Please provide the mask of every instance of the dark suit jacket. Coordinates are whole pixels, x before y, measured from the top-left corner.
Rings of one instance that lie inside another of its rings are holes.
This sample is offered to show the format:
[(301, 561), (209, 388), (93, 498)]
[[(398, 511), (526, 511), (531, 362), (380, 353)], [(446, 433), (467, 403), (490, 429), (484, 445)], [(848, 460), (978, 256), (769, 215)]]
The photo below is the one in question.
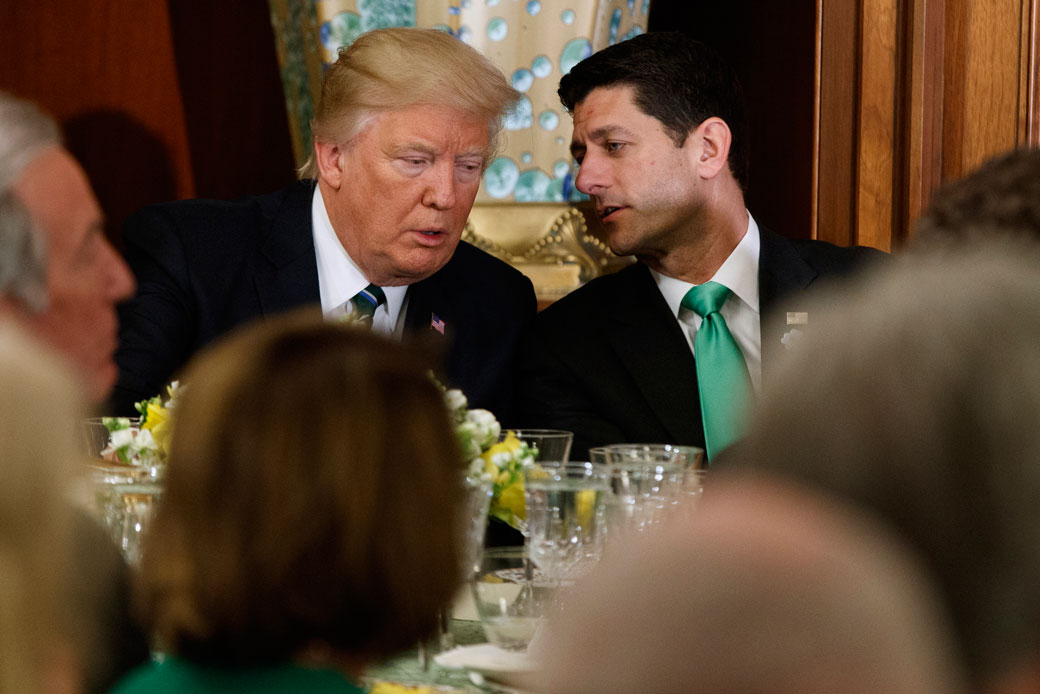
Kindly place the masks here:
[[(138, 281), (137, 295), (120, 309), (119, 379), (113, 404), (119, 413), (134, 414), (133, 402), (163, 392), (165, 385), (197, 350), (239, 324), (308, 304), (321, 307), (311, 220), (313, 181), (304, 181), (272, 194), (228, 202), (193, 200), (153, 205), (134, 214), (124, 228), (125, 256)], [(463, 242), (441, 271), (409, 287), (404, 339), (422, 341), (425, 347), (443, 351), (442, 379), (466, 392), (472, 406), (489, 408), (501, 418), (508, 417), (512, 399), (513, 358), (516, 342), (537, 311), (532, 282), (505, 263)], [(433, 314), (444, 322), (444, 335), (430, 328)]]
[[(558, 428), (575, 432), (572, 458), (584, 457), (589, 447), (615, 443), (665, 443), (704, 446), (695, 362), (682, 329), (658, 289), (648, 268), (640, 263), (596, 279), (542, 311), (522, 345), (518, 365), (517, 421), (523, 426)], [(821, 277), (844, 274), (867, 257), (884, 255), (869, 248), (842, 248), (823, 242), (789, 240), (760, 227), (759, 292), (761, 313), (803, 311), (804, 291)], [(775, 326), (766, 320), (762, 326), (762, 366), (764, 387), (768, 387), (767, 371), (781, 348), (781, 334), (769, 332)]]

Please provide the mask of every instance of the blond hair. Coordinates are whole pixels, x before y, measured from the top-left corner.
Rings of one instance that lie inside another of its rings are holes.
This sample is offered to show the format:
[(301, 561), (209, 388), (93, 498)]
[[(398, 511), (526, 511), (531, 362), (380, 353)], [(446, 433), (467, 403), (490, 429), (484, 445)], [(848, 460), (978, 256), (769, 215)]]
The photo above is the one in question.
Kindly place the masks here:
[(66, 491), (77, 447), (76, 428), (81, 412), (74, 380), (61, 361), (9, 325), (0, 325), (0, 433), (3, 481), (0, 485), (0, 670), (0, 693), (37, 691), (53, 663), (49, 659), (56, 655), (57, 644), (68, 637), (66, 590), (67, 561), (72, 554), (71, 513)]
[[(378, 114), (420, 104), (450, 107), (488, 121), (488, 149), (486, 163), (497, 149), (502, 116), (522, 96), (509, 85), (501, 71), (479, 52), (439, 29), (390, 28), (372, 31), (362, 35), (350, 46), (341, 49), (337, 61), (328, 67), (323, 80), (321, 96), (311, 127), (315, 142), (346, 143), (364, 129)], [(313, 152), (299, 171), (300, 178), (316, 178), (319, 172)]]

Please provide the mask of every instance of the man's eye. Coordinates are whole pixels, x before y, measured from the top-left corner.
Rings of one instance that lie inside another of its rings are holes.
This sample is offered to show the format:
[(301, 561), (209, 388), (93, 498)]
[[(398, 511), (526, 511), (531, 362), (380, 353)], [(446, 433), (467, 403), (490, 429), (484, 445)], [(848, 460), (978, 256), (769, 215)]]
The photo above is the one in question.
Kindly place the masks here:
[(621, 142), (607, 142), (605, 147), (608, 151), (613, 152), (617, 152), (623, 147), (625, 143)]

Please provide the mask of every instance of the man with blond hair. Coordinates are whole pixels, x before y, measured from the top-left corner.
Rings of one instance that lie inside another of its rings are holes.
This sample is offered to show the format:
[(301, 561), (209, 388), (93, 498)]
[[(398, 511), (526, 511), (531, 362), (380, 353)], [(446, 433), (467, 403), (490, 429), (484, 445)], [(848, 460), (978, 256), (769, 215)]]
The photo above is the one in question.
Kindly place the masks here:
[(331, 318), (352, 314), (378, 332), (406, 340), (422, 339), (444, 353), (444, 377), (467, 393), (472, 403), (505, 416), (512, 400), (511, 368), (516, 339), (536, 310), (532, 283), (504, 263), (460, 240), (484, 169), (493, 156), (502, 116), (519, 95), (485, 57), (448, 34), (433, 30), (396, 28), (373, 31), (358, 38), (327, 70), (313, 126), (314, 146), (299, 183), (277, 193), (230, 202), (185, 201), (152, 206), (131, 217), (125, 229), (126, 255), (139, 280), (139, 293), (126, 308), (119, 354), (120, 380), (117, 392), (120, 409), (157, 392), (196, 350), (238, 324), (305, 304), (316, 304)]

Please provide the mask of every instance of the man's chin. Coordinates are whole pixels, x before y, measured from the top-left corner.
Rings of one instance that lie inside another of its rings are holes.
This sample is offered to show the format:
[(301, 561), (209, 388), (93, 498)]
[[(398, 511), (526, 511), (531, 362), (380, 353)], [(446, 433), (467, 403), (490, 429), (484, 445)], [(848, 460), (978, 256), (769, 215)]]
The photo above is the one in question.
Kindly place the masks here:
[(437, 255), (427, 254), (418, 258), (410, 258), (411, 262), (405, 262), (392, 269), (392, 276), (389, 282), (376, 282), (381, 286), (395, 286), (410, 285), (428, 278), (440, 270), (450, 261), (457, 243), (452, 246), (451, 252)]
[(108, 361), (88, 367), (82, 371), (82, 379), (85, 390), (85, 395), (91, 404), (102, 404), (110, 397), (118, 378), (118, 369), (114, 362)]

